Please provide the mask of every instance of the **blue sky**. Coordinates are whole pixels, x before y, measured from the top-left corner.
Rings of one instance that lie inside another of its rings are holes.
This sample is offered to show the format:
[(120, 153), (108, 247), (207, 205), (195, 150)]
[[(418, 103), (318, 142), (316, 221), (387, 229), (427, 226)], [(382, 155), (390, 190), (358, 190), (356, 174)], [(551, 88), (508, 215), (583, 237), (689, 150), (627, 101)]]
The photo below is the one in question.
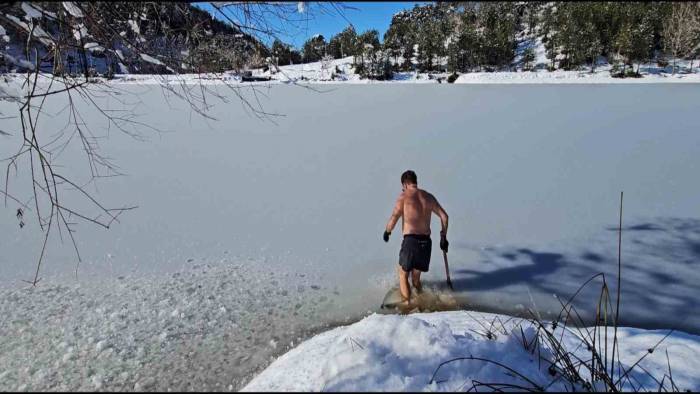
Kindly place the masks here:
[[(358, 33), (371, 29), (379, 30), (380, 40), (388, 28), (392, 17), (396, 12), (406, 9), (411, 9), (416, 4), (421, 4), (427, 2), (341, 2), (340, 12), (328, 3), (322, 3), (306, 2), (303, 13), (296, 12), (294, 16), (298, 21), (292, 24), (284, 23), (285, 29), (289, 34), (279, 37), (284, 41), (300, 49), (304, 42), (310, 37), (316, 34), (322, 34), (328, 41), (331, 36), (340, 32), (351, 22)], [(227, 20), (208, 3), (196, 3), (197, 6), (210, 12), (218, 19), (225, 21)], [(282, 25), (279, 19), (269, 16), (270, 22), (281, 27)], [(260, 37), (267, 45), (271, 44), (270, 40), (266, 37)], [(297, 3), (293, 3), (293, 8), (298, 8)]]

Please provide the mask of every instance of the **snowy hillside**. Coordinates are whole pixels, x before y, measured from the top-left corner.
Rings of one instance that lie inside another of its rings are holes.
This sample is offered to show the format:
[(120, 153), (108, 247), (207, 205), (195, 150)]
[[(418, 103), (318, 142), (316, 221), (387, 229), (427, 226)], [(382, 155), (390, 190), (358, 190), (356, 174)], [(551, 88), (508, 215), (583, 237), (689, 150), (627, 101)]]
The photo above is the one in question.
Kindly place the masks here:
[(223, 51), (236, 54), (241, 62), (255, 63), (252, 58), (265, 48), (258, 40), (238, 28), (215, 19), (211, 14), (188, 3), (111, 2), (107, 3), (81, 2), (13, 2), (0, 5), (0, 72), (24, 72), (38, 67), (43, 72), (57, 76), (68, 75), (91, 75), (110, 76), (116, 73), (147, 73), (170, 74), (209, 70), (232, 65), (223, 61)]
[[(193, 81), (212, 71), (220, 72), (213, 79), (240, 79), (241, 70), (252, 70), (253, 74), (269, 78), (273, 81), (326, 83), (333, 82), (366, 83), (379, 75), (377, 69), (386, 66), (392, 69), (384, 79), (394, 82), (523, 83), (638, 82), (697, 81), (700, 72), (695, 61), (700, 51), (700, 44), (689, 38), (692, 49), (663, 53), (667, 32), (661, 19), (674, 17), (676, 11), (662, 5), (575, 5), (535, 2), (497, 3), (460, 9), (446, 5), (426, 5), (396, 13), (382, 43), (376, 30), (357, 34), (350, 27), (327, 42), (317, 34), (308, 41), (320, 40), (314, 54), (302, 52), (277, 41), (269, 49), (256, 38), (192, 5), (141, 5), (135, 3), (99, 4), (76, 2), (51, 3), (17, 2), (4, 5), (0, 12), (0, 71), (7, 73), (33, 70), (37, 61), (42, 71), (58, 76), (66, 74), (111, 76), (127, 74), (184, 74), (178, 80)], [(639, 22), (646, 36), (654, 36), (653, 43), (633, 35), (645, 54), (625, 55), (626, 25), (604, 28), (606, 18)], [(491, 61), (469, 57), (478, 52), (506, 51)], [(350, 40), (344, 45), (354, 48), (352, 56), (337, 47), (342, 40)], [(592, 29), (587, 37), (575, 34), (580, 24)], [(700, 19), (695, 26), (689, 16), (689, 36), (697, 34)], [(621, 77), (621, 68), (640, 78), (612, 78), (612, 74)], [(593, 52), (579, 53), (588, 41), (592, 40)], [(492, 40), (501, 33), (508, 37), (507, 43)], [(441, 29), (439, 34), (425, 26), (438, 23)], [(495, 17), (502, 18), (502, 25), (491, 25)], [(280, 48), (286, 51), (284, 63), (280, 62)], [(24, 51), (27, 42), (38, 52)], [(453, 23), (458, 16), (471, 22)], [(289, 55), (290, 50), (297, 54), (295, 61)], [(298, 64), (277, 66), (292, 61)], [(61, 62), (53, 60), (59, 54)]]
[[(559, 370), (551, 371), (549, 367), (554, 358), (552, 350), (539, 346), (535, 339), (537, 331), (528, 322), (515, 320), (508, 316), (462, 311), (405, 315), (371, 315), (352, 325), (336, 328), (313, 337), (279, 358), (245, 387), (244, 391), (463, 391), (475, 388), (487, 390), (523, 387), (536, 390), (560, 391), (585, 390), (582, 386), (568, 384)], [(672, 389), (696, 391), (700, 389), (697, 372), (700, 367), (700, 337), (676, 332), (664, 339), (668, 331), (651, 331), (621, 327), (618, 332), (622, 367), (625, 371), (642, 357), (647, 356), (620, 386), (626, 391)], [(555, 332), (562, 337), (562, 343), (582, 361), (591, 357), (575, 328), (564, 330), (560, 328)], [(667, 376), (660, 385), (663, 376), (669, 374), (669, 364), (674, 383)], [(607, 342), (612, 348), (612, 328)], [(604, 388), (599, 380), (595, 392)], [(496, 335), (492, 339), (486, 338), (489, 331)], [(653, 354), (647, 354), (649, 349), (654, 349)], [(455, 361), (440, 365), (449, 360)]]

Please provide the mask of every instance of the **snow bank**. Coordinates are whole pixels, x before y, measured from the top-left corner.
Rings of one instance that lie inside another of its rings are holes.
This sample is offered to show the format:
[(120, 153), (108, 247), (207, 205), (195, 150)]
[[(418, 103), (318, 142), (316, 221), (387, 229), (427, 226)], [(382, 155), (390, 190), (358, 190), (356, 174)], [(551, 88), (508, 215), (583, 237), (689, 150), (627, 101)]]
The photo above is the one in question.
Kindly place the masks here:
[[(537, 333), (526, 321), (515, 321), (510, 317), (483, 313), (459, 311), (404, 316), (390, 315), (372, 315), (350, 326), (339, 327), (316, 336), (279, 358), (245, 387), (242, 391), (457, 391), (470, 389), (475, 381), (494, 383), (502, 383), (531, 387), (533, 383), (548, 390), (566, 391), (567, 387), (561, 380), (549, 374), (547, 362), (538, 363), (538, 357), (552, 358), (546, 348), (540, 353), (524, 348), (523, 337), (530, 343)], [(641, 363), (642, 367), (660, 378), (667, 369), (665, 350), (669, 353), (675, 383), (682, 390), (700, 388), (696, 373), (700, 365), (700, 337), (677, 333), (667, 338), (658, 349)], [(630, 328), (620, 328), (621, 358), (624, 365), (631, 365), (666, 335), (666, 331), (648, 331)], [(483, 358), (508, 366), (533, 382), (527, 382), (495, 364), (477, 360), (460, 360), (445, 364), (435, 373), (440, 363), (459, 357)], [(583, 356), (587, 352), (576, 345), (581, 342), (568, 330), (564, 335), (564, 342), (568, 349)], [(501, 334), (490, 340), (484, 336), (485, 328), (499, 320), (503, 322)], [(634, 378), (649, 389), (658, 389), (658, 384), (642, 373)]]
[(555, 83), (594, 83), (598, 84), (623, 83), (656, 83), (665, 82), (676, 83), (685, 82), (700, 83), (700, 74), (696, 73), (690, 74), (673, 74), (662, 73), (646, 75), (642, 78), (613, 78), (610, 74), (609, 69), (604, 68), (595, 72), (583, 71), (568, 71), (560, 70), (550, 71), (542, 70), (531, 72), (480, 72), (468, 73), (460, 75), (454, 83), (499, 84), (522, 83), (528, 84), (539, 83), (546, 83), (550, 84)]

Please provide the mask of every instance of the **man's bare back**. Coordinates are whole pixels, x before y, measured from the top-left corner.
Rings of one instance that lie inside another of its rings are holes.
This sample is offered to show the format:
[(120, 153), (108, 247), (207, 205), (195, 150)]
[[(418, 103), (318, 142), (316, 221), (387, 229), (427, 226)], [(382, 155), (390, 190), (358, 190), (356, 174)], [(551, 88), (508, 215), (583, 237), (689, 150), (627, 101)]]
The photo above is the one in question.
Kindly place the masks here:
[(409, 185), (400, 195), (396, 203), (392, 217), (402, 217), (402, 232), (404, 235), (409, 234), (416, 234), (431, 235), (431, 215), (434, 211), (437, 215), (445, 214), (444, 211), (433, 195), (426, 191), (421, 189), (414, 185)]
[(402, 232), (404, 235), (409, 234), (415, 234), (430, 235), (431, 214), (434, 213), (440, 217), (442, 225), (441, 235), (447, 233), (448, 220), (448, 216), (435, 197), (430, 193), (424, 190), (418, 188), (416, 184), (405, 184), (402, 191), (397, 200), (388, 223), (385, 230), (390, 233), (396, 224), (399, 218), (402, 218)]

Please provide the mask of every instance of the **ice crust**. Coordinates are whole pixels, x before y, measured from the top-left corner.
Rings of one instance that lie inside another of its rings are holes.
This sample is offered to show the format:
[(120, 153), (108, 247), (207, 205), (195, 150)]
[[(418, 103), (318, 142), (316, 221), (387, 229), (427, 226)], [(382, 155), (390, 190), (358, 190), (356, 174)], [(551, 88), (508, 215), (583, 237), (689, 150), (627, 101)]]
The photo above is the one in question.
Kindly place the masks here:
[(334, 295), (315, 283), (312, 275), (267, 270), (255, 262), (214, 264), (192, 261), (191, 268), (163, 276), (140, 277), (124, 276), (114, 280), (80, 284), (42, 283), (38, 288), (0, 289), (0, 390), (61, 390), (236, 390), (276, 356), (288, 349), (291, 342), (302, 339), (326, 326), (318, 324), (324, 311), (334, 306)]

